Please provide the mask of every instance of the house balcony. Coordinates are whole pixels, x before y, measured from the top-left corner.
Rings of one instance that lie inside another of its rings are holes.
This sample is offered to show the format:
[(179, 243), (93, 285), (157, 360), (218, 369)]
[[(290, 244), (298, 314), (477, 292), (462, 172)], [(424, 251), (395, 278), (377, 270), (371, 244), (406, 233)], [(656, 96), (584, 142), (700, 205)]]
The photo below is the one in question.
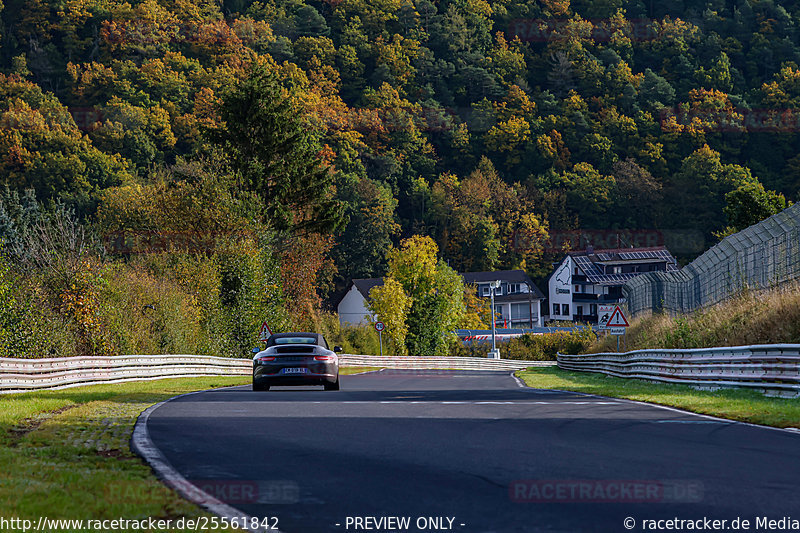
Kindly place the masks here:
[(580, 323), (597, 324), (598, 320), (598, 315), (596, 314), (590, 315), (592, 314), (573, 314), (572, 317), (573, 322)]

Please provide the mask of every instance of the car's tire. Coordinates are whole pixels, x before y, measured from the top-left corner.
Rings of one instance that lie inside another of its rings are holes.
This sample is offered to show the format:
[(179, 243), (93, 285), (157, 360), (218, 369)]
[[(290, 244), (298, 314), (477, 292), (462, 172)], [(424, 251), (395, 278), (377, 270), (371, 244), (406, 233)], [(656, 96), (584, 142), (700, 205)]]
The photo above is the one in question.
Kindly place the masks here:
[(336, 391), (340, 390), (340, 386), (338, 376), (336, 381), (332, 383), (331, 382), (325, 383), (324, 387), (326, 391)]
[(259, 384), (254, 381), (252, 386), (252, 390), (255, 391), (267, 391), (271, 388), (270, 387), (269, 385)]

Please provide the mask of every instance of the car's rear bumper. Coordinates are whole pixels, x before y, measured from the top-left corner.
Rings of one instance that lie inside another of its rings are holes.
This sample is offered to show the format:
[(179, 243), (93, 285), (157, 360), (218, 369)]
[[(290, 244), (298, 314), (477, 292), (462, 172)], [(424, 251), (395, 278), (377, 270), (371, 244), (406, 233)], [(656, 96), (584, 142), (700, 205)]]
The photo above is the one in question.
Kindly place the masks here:
[(258, 385), (282, 385), (286, 386), (299, 385), (322, 385), (328, 383), (336, 383), (339, 377), (335, 375), (293, 375), (279, 376), (254, 377), (253, 382)]
[(305, 372), (301, 374), (287, 374), (281, 373), (282, 368), (287, 367), (275, 365), (260, 365), (255, 367), (253, 373), (253, 382), (259, 385), (307, 385), (331, 383), (336, 383), (338, 380), (338, 365), (323, 364), (319, 364), (312, 367), (307, 367)]

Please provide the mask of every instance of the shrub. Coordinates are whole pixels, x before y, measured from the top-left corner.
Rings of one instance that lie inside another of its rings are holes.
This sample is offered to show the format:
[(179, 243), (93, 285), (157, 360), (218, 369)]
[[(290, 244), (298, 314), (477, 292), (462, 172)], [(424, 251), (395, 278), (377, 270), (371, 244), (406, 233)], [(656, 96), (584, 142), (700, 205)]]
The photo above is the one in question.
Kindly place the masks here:
[[(513, 338), (508, 341), (497, 343), (502, 358), (520, 360), (556, 360), (557, 352), (575, 354), (585, 351), (595, 339), (595, 335), (588, 329), (583, 330), (565, 331), (533, 335), (527, 334)], [(477, 343), (464, 343), (459, 341), (451, 344), (450, 356), (461, 356), (486, 357), (491, 347), (491, 342)]]
[(450, 343), (450, 348), (449, 355), (455, 357), (487, 357), (488, 352), (491, 348), (491, 343), (489, 342), (482, 343), (472, 342), (465, 343), (458, 339)]
[(10, 267), (7, 257), (0, 254), (0, 357), (36, 358), (78, 355), (76, 340), (75, 323), (50, 305), (49, 295), (36, 280), (27, 279)]
[(194, 297), (183, 290), (178, 283), (167, 278), (157, 277), (140, 266), (117, 264), (109, 271), (108, 280), (101, 294), (101, 310), (118, 354), (155, 354), (170, 353), (215, 354), (214, 346), (202, 325), (202, 315)]
[[(338, 345), (342, 347), (344, 353), (366, 355), (380, 355), (380, 342), (378, 333), (371, 324), (340, 326), (338, 315), (331, 313), (320, 314), (317, 331), (325, 336), (331, 346)], [(383, 334), (383, 355), (398, 355), (398, 351), (387, 334)]]
[(537, 335), (526, 334), (513, 339), (501, 346), (501, 356), (508, 359), (531, 360), (556, 360), (558, 353), (578, 354), (586, 350), (596, 338), (590, 329), (562, 331)]
[[(222, 356), (247, 357), (253, 347), (258, 345), (257, 335), (264, 319), (275, 332), (289, 328), (277, 256), (266, 246), (261, 246), (253, 237), (234, 242), (218, 241), (216, 250), (208, 254), (195, 254), (184, 251), (174, 251), (140, 257), (133, 262), (155, 279), (171, 285), (188, 302), (179, 313), (176, 303), (171, 304), (176, 314), (189, 313), (185, 318), (189, 323), (196, 323), (204, 340), (190, 343), (183, 350), (193, 349)], [(136, 305), (145, 305), (150, 302), (141, 301)]]
[(5, 357), (7, 353), (7, 347), (9, 342), (10, 330), (13, 326), (15, 321), (14, 318), (16, 304), (12, 290), (12, 282), (10, 274), (10, 270), (2, 253), (2, 249), (0, 249), (0, 357)]

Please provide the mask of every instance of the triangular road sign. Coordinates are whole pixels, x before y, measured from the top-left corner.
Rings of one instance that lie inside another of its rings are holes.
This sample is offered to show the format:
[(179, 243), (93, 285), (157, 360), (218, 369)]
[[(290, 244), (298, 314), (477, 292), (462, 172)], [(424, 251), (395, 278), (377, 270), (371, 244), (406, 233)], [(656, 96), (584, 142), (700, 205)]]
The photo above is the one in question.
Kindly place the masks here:
[(617, 306), (606, 324), (606, 327), (629, 327), (629, 323), (619, 307)]
[(272, 334), (271, 330), (268, 325), (266, 319), (263, 323), (259, 332), (259, 341), (267, 342), (269, 338)]

